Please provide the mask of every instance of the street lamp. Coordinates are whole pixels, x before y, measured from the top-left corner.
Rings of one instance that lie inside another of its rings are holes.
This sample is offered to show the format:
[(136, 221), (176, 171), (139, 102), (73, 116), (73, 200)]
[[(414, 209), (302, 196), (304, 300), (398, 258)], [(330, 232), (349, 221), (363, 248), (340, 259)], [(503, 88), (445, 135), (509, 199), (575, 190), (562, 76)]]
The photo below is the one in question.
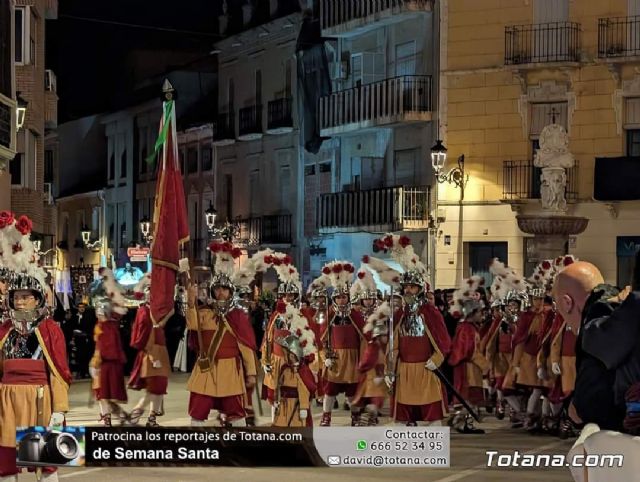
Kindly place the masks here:
[(153, 236), (151, 233), (151, 222), (147, 216), (144, 216), (139, 223), (141, 234), (142, 232), (143, 241), (147, 246), (152, 242)]
[(29, 103), (21, 97), (18, 92), (17, 96), (16, 119), (16, 130), (19, 131), (24, 125), (25, 120), (26, 116), (26, 110)]
[(91, 237), (92, 231), (84, 224), (81, 231), (82, 240), (85, 248), (95, 251), (99, 250), (101, 248), (102, 244), (101, 240), (91, 241)]
[(468, 180), (468, 174), (465, 179), (464, 164), (464, 154), (460, 155), (457, 162), (458, 166), (451, 169), (447, 172), (443, 172), (447, 157), (447, 150), (441, 140), (437, 140), (435, 145), (431, 149), (431, 156), (432, 166), (435, 172), (437, 181), (439, 183), (447, 183), (452, 184), (464, 190), (465, 185)]
[(220, 238), (226, 241), (231, 241), (240, 235), (240, 226), (237, 222), (232, 224), (227, 220), (222, 226), (218, 227), (215, 226), (216, 216), (217, 218), (217, 212), (210, 202), (209, 208), (205, 212), (205, 219), (208, 231), (209, 238), (213, 239)]
[(40, 250), (42, 241), (39, 239), (35, 239), (31, 242), (33, 243), (35, 253), (41, 258), (45, 256), (55, 249), (56, 248), (51, 248), (48, 250), (43, 252)]

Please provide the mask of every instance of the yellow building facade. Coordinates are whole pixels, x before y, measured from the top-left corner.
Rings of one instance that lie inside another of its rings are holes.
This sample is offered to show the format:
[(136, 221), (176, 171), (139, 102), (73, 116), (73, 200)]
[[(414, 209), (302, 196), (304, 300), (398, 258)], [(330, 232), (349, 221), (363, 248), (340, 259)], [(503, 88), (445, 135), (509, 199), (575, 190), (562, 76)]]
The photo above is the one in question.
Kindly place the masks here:
[(612, 158), (606, 166), (610, 176), (629, 174), (629, 156), (639, 156), (635, 143), (640, 121), (640, 39), (640, 3), (632, 0), (442, 0), (440, 4), (440, 64), (439, 133), (448, 150), (448, 168), (463, 154), (468, 181), (461, 201), (461, 190), (450, 184), (439, 184), (436, 247), (436, 286), (442, 288), (455, 286), (461, 278), (486, 268), (486, 260), (495, 255), (506, 258), (509, 265), (529, 275), (536, 256), (528, 235), (519, 230), (516, 215), (539, 201), (539, 172), (532, 163), (540, 130), (554, 120), (565, 127), (570, 138), (569, 148), (578, 164), (568, 171), (567, 199), (569, 204), (568, 215), (588, 217), (590, 223), (582, 234), (568, 238), (567, 250), (581, 259), (593, 262), (600, 268), (608, 283), (627, 284), (633, 251), (640, 241), (640, 200), (594, 200), (594, 172), (597, 158)]

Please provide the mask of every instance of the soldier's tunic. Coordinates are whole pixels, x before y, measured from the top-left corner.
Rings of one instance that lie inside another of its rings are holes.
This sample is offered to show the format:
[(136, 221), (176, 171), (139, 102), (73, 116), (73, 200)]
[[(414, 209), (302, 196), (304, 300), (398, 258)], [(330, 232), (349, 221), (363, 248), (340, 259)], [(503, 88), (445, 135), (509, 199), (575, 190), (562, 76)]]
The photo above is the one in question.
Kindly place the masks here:
[(441, 313), (434, 307), (424, 303), (417, 312), (419, 323), (412, 322), (408, 308), (394, 313), (394, 353), (395, 367), (391, 369), (395, 374), (395, 391), (391, 403), (391, 413), (394, 420), (403, 422), (432, 421), (440, 420), (444, 417), (447, 407), (446, 393), (437, 375), (425, 367), (425, 363), (430, 359), (439, 367), (451, 350), (451, 341)]
[(145, 304), (139, 307), (132, 331), (130, 346), (139, 350), (133, 367), (128, 386), (136, 390), (145, 389), (150, 393), (156, 395), (163, 395), (167, 393), (168, 379), (170, 372), (170, 361), (166, 345), (164, 327), (159, 325), (154, 326), (150, 314), (149, 306)]
[[(313, 308), (307, 308), (302, 310), (303, 315), (307, 318), (309, 326), (314, 333), (317, 347), (319, 350), (321, 347), (320, 339), (323, 327), (328, 321), (330, 311), (327, 309), (321, 311)], [(324, 396), (323, 383), (321, 382), (324, 376), (325, 366), (318, 362), (315, 367), (317, 370), (316, 379), (320, 382), (316, 384), (315, 398), (319, 399)]]
[[(313, 426), (310, 405), (310, 401), (316, 389), (315, 377), (308, 365), (304, 363), (299, 366), (297, 373), (289, 364), (283, 363), (281, 368), (276, 389), (279, 393), (278, 406), (275, 415), (273, 426), (280, 427), (301, 427), (305, 426), (309, 427)], [(307, 410), (307, 415), (306, 419), (302, 420), (299, 415), (300, 410)]]
[(336, 358), (333, 367), (325, 369), (323, 375), (323, 390), (326, 395), (335, 396), (343, 392), (349, 397), (353, 397), (356, 393), (360, 376), (358, 368), (361, 353), (366, 343), (366, 339), (363, 333), (365, 322), (361, 314), (356, 310), (352, 309), (349, 315), (344, 317), (334, 313), (330, 322), (320, 328), (320, 337), (319, 366), (323, 366), (328, 354), (327, 343), (330, 343)]
[(553, 317), (553, 312), (549, 311), (541, 311), (539, 312), (529, 311), (522, 314), (515, 334), (513, 340), (514, 353), (512, 363), (512, 367), (520, 367), (520, 373), (514, 377), (516, 385), (531, 388), (545, 388), (544, 382), (538, 378), (537, 371), (537, 358), (547, 331), (550, 329)]
[(576, 336), (561, 315), (557, 314), (550, 335), (550, 349), (548, 361), (548, 373), (552, 374), (551, 368), (554, 362), (559, 364), (561, 371), (561, 376), (553, 375), (553, 385), (548, 397), (552, 403), (559, 403), (571, 395), (575, 387), (576, 373)]
[[(285, 362), (284, 352), (282, 348), (275, 340), (279, 338), (286, 338), (290, 333), (285, 324), (284, 318), (281, 312), (276, 309), (269, 318), (265, 332), (261, 349), (262, 358), (261, 362), (263, 366), (270, 365), (272, 369), (270, 373), (265, 371), (263, 381), (261, 398), (273, 404), (274, 398), (274, 392), (276, 384), (276, 374), (280, 373), (281, 367)], [(278, 304), (282, 304), (282, 308), (284, 308), (283, 302), (279, 300)]]
[(389, 394), (389, 390), (384, 380), (385, 372), (386, 356), (387, 345), (382, 345), (378, 339), (369, 341), (363, 354), (358, 368), (361, 374), (361, 376), (354, 403), (363, 404), (373, 404), (381, 408)]
[[(255, 336), (247, 313), (240, 309), (233, 309), (220, 319), (210, 307), (189, 307), (187, 314), (188, 329), (197, 332), (200, 328), (202, 339), (202, 349), (195, 336), (190, 338), (197, 349), (209, 362), (209, 369), (203, 368), (197, 360), (186, 388), (191, 392), (189, 403), (189, 415), (196, 420), (207, 420), (210, 410), (215, 409), (227, 416), (227, 420), (231, 421), (245, 417), (250, 395), (245, 387), (245, 377), (256, 375), (256, 348)], [(223, 330), (217, 337), (218, 330)]]
[(472, 405), (477, 405), (484, 402), (483, 378), (483, 373), (487, 372), (489, 368), (489, 364), (480, 349), (480, 344), (481, 340), (479, 331), (473, 323), (466, 321), (462, 321), (458, 326), (452, 343), (451, 352), (448, 359), (449, 363), (454, 369), (454, 387), (462, 397)]
[(514, 387), (504, 387), (504, 381), (509, 369), (513, 357), (512, 342), (516, 327), (515, 324), (504, 321), (502, 315), (494, 318), (491, 326), (483, 342), (485, 357), (489, 363), (489, 370), (490, 376), (495, 382), (495, 388), (503, 391)]
[(96, 344), (96, 349), (89, 365), (99, 371), (99, 376), (93, 379), (92, 385), (97, 400), (110, 400), (116, 402), (127, 402), (127, 395), (124, 376), (124, 366), (126, 362), (126, 355), (123, 349), (120, 334), (120, 315), (113, 313), (108, 320), (98, 320), (94, 329), (94, 337)]
[[(69, 411), (68, 391), (72, 376), (67, 364), (66, 344), (62, 331), (52, 319), (48, 318), (40, 322), (33, 332), (25, 338), (20, 336), (14, 329), (11, 321), (7, 320), (0, 325), (0, 477), (8, 476), (19, 473), (16, 464), (16, 427), (27, 426), (48, 425), (52, 412), (65, 412)], [(39, 346), (42, 350), (41, 355), (35, 359), (31, 358), (37, 351)], [(56, 468), (44, 468), (43, 472), (54, 472)], [(37, 415), (40, 407), (41, 415)]]

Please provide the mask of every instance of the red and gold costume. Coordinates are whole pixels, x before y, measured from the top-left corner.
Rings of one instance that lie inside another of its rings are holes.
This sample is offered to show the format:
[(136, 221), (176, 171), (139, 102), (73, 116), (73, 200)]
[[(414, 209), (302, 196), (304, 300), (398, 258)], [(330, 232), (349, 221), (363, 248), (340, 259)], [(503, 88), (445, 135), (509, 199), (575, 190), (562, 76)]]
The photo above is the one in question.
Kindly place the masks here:
[(494, 319), (483, 341), (485, 357), (489, 363), (489, 377), (495, 381), (495, 388), (498, 390), (504, 390), (509, 388), (502, 385), (511, 365), (513, 355), (512, 342), (516, 329), (516, 325), (505, 321), (502, 315), (497, 315)]
[[(556, 314), (553, 324), (550, 330), (546, 341), (548, 352), (543, 349), (543, 352), (548, 353), (545, 362), (546, 369), (548, 374), (551, 379), (551, 389), (548, 396), (551, 403), (560, 403), (566, 398), (570, 396), (574, 389), (576, 376), (576, 336), (564, 320), (560, 314)], [(554, 375), (553, 370), (553, 364), (557, 364), (560, 368), (560, 375)]]
[(132, 330), (130, 346), (138, 350), (138, 354), (136, 358), (128, 384), (129, 388), (137, 390), (145, 389), (150, 393), (156, 395), (163, 395), (167, 394), (168, 379), (170, 372), (170, 361), (166, 345), (165, 333), (163, 326), (153, 324), (150, 314), (149, 305), (143, 304), (138, 309)]
[(425, 367), (425, 363), (430, 359), (439, 367), (450, 352), (451, 343), (442, 314), (432, 305), (425, 303), (420, 306), (417, 314), (424, 325), (424, 334), (416, 336), (407, 332), (403, 325), (410, 315), (407, 307), (403, 312), (397, 312), (394, 321), (394, 343), (393, 347), (395, 364), (395, 392), (391, 404), (391, 413), (394, 420), (404, 422), (435, 421), (443, 419), (447, 409), (446, 393), (437, 375)]
[(247, 390), (245, 379), (250, 376), (256, 376), (256, 346), (255, 335), (246, 312), (240, 309), (233, 309), (223, 316), (216, 315), (210, 307), (189, 307), (187, 314), (188, 329), (196, 332), (200, 331), (202, 347), (197, 339), (193, 340), (204, 359), (209, 361), (209, 369), (197, 360), (186, 388), (191, 392), (189, 403), (189, 414), (193, 419), (203, 421), (207, 419), (211, 409), (215, 409), (225, 415), (228, 421), (245, 418), (251, 394)]
[(262, 399), (273, 403), (274, 399), (274, 392), (276, 384), (276, 374), (280, 372), (282, 366), (285, 362), (284, 352), (281, 346), (274, 341), (277, 339), (286, 337), (291, 333), (288, 329), (277, 327), (278, 319), (282, 316), (285, 306), (284, 301), (278, 301), (276, 308), (269, 318), (265, 331), (261, 348), (262, 359), (261, 362), (263, 366), (271, 366), (271, 371), (265, 370), (262, 388)]
[(353, 397), (356, 393), (360, 376), (358, 369), (360, 358), (366, 339), (363, 333), (365, 321), (361, 313), (353, 308), (347, 317), (343, 317), (333, 312), (330, 312), (331, 321), (320, 328), (320, 366), (324, 366), (325, 360), (331, 355), (329, 348), (333, 351), (335, 358), (333, 367), (324, 369), (322, 384), (325, 395), (335, 396), (342, 392), (348, 397)]
[[(316, 389), (316, 385), (315, 378), (309, 366), (303, 362), (297, 370), (285, 361), (280, 367), (280, 374), (277, 385), (279, 392), (278, 408), (276, 409), (273, 424), (276, 427), (311, 427), (313, 424), (310, 406), (310, 402)], [(307, 416), (305, 420), (301, 420), (298, 414), (300, 410), (307, 410)]]
[[(5, 347), (14, 328), (10, 320), (5, 321), (0, 328), (0, 477), (9, 476), (19, 473), (16, 464), (16, 427), (26, 427), (42, 425), (48, 425), (53, 412), (65, 412), (69, 411), (68, 391), (72, 378), (67, 362), (65, 338), (59, 326), (51, 318), (46, 318), (33, 330), (39, 346), (42, 350), (43, 359), (19, 358), (5, 358)], [(54, 472), (55, 468), (45, 468), (43, 472)]]
[(513, 357), (512, 366), (521, 368), (515, 378), (516, 385), (534, 388), (544, 388), (544, 382), (538, 378), (537, 371), (537, 358), (545, 336), (551, 326), (553, 318), (553, 312), (542, 310), (538, 312), (531, 310), (522, 314), (515, 334), (513, 340)]
[(384, 381), (387, 344), (382, 344), (379, 339), (374, 339), (369, 341), (363, 354), (358, 368), (361, 373), (361, 377), (354, 402), (360, 404), (374, 404), (378, 409), (382, 408), (385, 400), (389, 394), (388, 388)]
[(483, 374), (488, 371), (489, 365), (480, 348), (481, 340), (480, 333), (477, 327), (472, 323), (465, 320), (458, 324), (455, 335), (452, 342), (451, 351), (448, 358), (449, 363), (454, 369), (454, 387), (462, 397), (472, 405), (477, 405), (484, 402), (483, 378)]
[(120, 315), (114, 312), (108, 319), (99, 318), (94, 331), (94, 338), (97, 347), (89, 366), (99, 371), (99, 376), (93, 379), (92, 387), (95, 391), (97, 400), (107, 400), (117, 402), (127, 402), (127, 394), (124, 379), (124, 366), (126, 362), (126, 356), (122, 346), (120, 334)]

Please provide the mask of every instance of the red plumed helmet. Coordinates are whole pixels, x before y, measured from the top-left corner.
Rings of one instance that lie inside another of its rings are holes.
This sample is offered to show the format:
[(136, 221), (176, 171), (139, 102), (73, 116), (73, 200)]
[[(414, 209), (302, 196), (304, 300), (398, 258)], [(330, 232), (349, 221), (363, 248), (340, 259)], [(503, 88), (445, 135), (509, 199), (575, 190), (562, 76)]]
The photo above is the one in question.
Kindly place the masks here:
[(323, 274), (328, 275), (331, 273), (331, 269), (329, 267), (325, 266), (322, 271)]

